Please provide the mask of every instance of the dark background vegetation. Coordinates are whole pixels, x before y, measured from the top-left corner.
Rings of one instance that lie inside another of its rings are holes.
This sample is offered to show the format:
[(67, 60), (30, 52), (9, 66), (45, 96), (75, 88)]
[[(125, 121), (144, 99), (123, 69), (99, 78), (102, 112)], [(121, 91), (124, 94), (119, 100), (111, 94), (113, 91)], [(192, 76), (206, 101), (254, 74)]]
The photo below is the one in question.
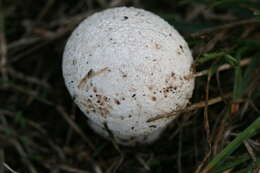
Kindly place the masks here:
[[(153, 172), (157, 173), (170, 172), (186, 173), (197, 172), (245, 172), (258, 173), (260, 156), (259, 122), (260, 92), (260, 68), (259, 64), (260, 54), (260, 2), (256, 0), (185, 0), (181, 1), (167, 0), (52, 0), (0, 0), (0, 116), (0, 172), (39, 173), (43, 172), (60, 173), (66, 172), (79, 173), (99, 173), (122, 172), (126, 173)], [(64, 85), (61, 70), (61, 63), (64, 46), (69, 35), (81, 20), (95, 12), (108, 8), (127, 5), (149, 10), (159, 15), (177, 28), (187, 41), (192, 49), (195, 61), (194, 67), (197, 71), (208, 70), (205, 76), (196, 78), (196, 87), (191, 103), (196, 105), (193, 110), (185, 113), (173, 122), (160, 139), (152, 145), (132, 147), (118, 146), (94, 133), (87, 125), (86, 118), (73, 103)], [(223, 159), (213, 166), (212, 159), (220, 158), (218, 154), (227, 146), (231, 146)], [(218, 67), (229, 63), (229, 69), (220, 72)], [(242, 140), (234, 145), (230, 142), (236, 138)], [(214, 98), (219, 99), (216, 104), (208, 106), (214, 102)]]

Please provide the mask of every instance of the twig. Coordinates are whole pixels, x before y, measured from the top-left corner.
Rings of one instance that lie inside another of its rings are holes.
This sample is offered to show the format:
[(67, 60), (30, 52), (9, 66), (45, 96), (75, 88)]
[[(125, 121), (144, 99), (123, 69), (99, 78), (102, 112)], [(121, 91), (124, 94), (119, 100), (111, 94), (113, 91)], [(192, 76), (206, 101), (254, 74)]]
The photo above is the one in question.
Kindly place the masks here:
[(210, 28), (204, 30), (191, 34), (191, 37), (197, 37), (203, 35), (203, 34), (207, 34), (218, 31), (219, 30), (226, 29), (239, 26), (239, 25), (243, 25), (255, 23), (259, 22), (258, 20), (254, 19), (244, 19), (246, 20), (242, 20), (227, 24), (225, 24), (223, 25)]
[(22, 146), (18, 141), (13, 139), (14, 140), (10, 140), (10, 141), (16, 149), (22, 159), (21, 159), (28, 168), (29, 172), (32, 173), (37, 173), (37, 170), (36, 169), (28, 158), (26, 151), (24, 150)]
[(243, 141), (244, 144), (250, 156), (255, 163), (256, 161), (257, 160), (252, 148), (249, 144), (248, 141), (244, 140), (246, 141)]
[(38, 22), (39, 21), (45, 17), (49, 11), (53, 6), (55, 4), (55, 0), (48, 0), (43, 8), (39, 14), (37, 18), (38, 18)]
[(25, 88), (22, 86), (10, 83), (8, 83), (9, 90), (10, 89), (12, 89), (19, 92), (24, 94), (28, 96), (30, 96), (34, 98), (39, 101), (48, 105), (55, 105), (52, 102), (40, 96), (39, 92), (34, 90)]
[[(147, 120), (147, 122), (150, 122), (155, 121), (159, 119), (172, 117), (173, 116), (177, 116), (175, 115), (181, 112), (188, 112), (193, 111), (198, 109), (203, 108), (206, 106), (206, 102), (204, 101), (202, 101), (194, 104), (193, 104), (185, 109), (183, 110), (178, 111), (169, 113), (168, 114), (164, 114), (158, 115), (154, 117)], [(223, 101), (223, 98), (227, 98), (231, 96), (231, 94), (227, 94), (223, 96), (220, 96), (213, 98), (209, 100), (208, 101), (208, 106), (218, 103)]]
[[(187, 75), (187, 76), (184, 77), (187, 79), (188, 79), (200, 77), (208, 74), (209, 72), (208, 68), (207, 70), (202, 70), (202, 71)], [(249, 64), (250, 62), (251, 64), (252, 59), (250, 58), (244, 58), (246, 59), (242, 59), (239, 64), (240, 67), (241, 65), (241, 67)], [(217, 71), (219, 72), (222, 71), (228, 70), (232, 68), (232, 66), (228, 64), (223, 64), (225, 65), (220, 66)]]
[(12, 173), (19, 173), (15, 171), (8, 165), (9, 164), (4, 163), (3, 164), (3, 165), (6, 169)]
[(56, 108), (56, 109), (63, 117), (66, 121), (72, 128), (75, 132), (81, 136), (82, 138), (89, 146), (93, 151), (95, 150), (95, 146), (94, 145), (82, 131), (76, 124), (75, 122), (71, 120), (71, 119), (67, 113), (63, 108), (64, 107), (59, 106), (57, 107)]
[(109, 71), (109, 69), (110, 68), (107, 67), (103, 68), (95, 72), (94, 72), (92, 68), (81, 80), (77, 87), (80, 89), (82, 89), (82, 87), (86, 84), (88, 80), (107, 71)]
[(4, 25), (5, 25), (4, 22), (4, 17), (2, 5), (2, 1), (0, 0), (0, 68), (2, 75), (4, 81), (7, 81), (8, 78), (7, 73), (7, 50), (5, 34)]
[(178, 152), (177, 161), (178, 169), (178, 173), (182, 173), (182, 146), (183, 140), (182, 142), (183, 134), (183, 128), (181, 124), (179, 135), (178, 142)]
[(4, 153), (4, 149), (0, 149), (0, 171), (1, 173), (4, 172), (4, 164), (1, 163), (4, 163), (5, 158), (4, 155), (5, 157)]
[[(204, 114), (203, 112), (204, 116), (204, 128), (206, 132), (206, 134), (209, 150), (205, 156), (203, 160), (198, 167), (195, 172), (195, 173), (199, 173), (206, 163), (206, 162), (209, 158), (212, 152), (212, 147), (210, 137), (210, 129), (208, 115), (209, 98), (209, 89), (211, 78), (211, 77), (209, 74), (207, 77), (207, 82), (205, 90), (205, 101)], [(223, 98), (224, 97), (221, 97), (221, 102)]]
[(66, 165), (60, 165), (59, 168), (65, 171), (67, 171), (73, 173), (91, 173), (89, 171), (83, 170), (76, 168)]
[(151, 171), (151, 168), (150, 167), (146, 162), (141, 156), (140, 154), (136, 154), (135, 157), (139, 163), (143, 166), (145, 170), (150, 171)]
[(50, 86), (47, 82), (43, 81), (31, 76), (27, 76), (22, 73), (15, 70), (11, 68), (8, 68), (8, 74), (9, 74), (13, 77), (24, 81), (28, 83), (35, 84), (49, 89), (50, 87)]

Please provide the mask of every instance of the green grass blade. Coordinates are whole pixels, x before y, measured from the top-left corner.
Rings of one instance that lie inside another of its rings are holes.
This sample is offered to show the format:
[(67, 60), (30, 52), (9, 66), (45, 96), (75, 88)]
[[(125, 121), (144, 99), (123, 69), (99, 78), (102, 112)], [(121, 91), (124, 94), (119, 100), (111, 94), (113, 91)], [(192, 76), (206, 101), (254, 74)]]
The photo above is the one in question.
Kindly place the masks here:
[(242, 163), (250, 159), (250, 156), (247, 155), (240, 158), (234, 159), (233, 159), (224, 165), (217, 169), (211, 172), (214, 173), (221, 173), (228, 169), (233, 168)]
[(214, 157), (214, 158), (207, 166), (206, 170), (211, 170), (217, 166), (221, 163), (231, 154), (241, 145), (243, 141), (257, 134), (259, 129), (260, 129), (260, 117), (259, 117), (247, 128), (238, 136), (227, 146), (224, 149), (224, 150)]
[(216, 53), (206, 53), (200, 58), (196, 60), (195, 64), (197, 65), (204, 64), (206, 62), (213, 60), (217, 58), (225, 55), (227, 53), (222, 52), (218, 52)]

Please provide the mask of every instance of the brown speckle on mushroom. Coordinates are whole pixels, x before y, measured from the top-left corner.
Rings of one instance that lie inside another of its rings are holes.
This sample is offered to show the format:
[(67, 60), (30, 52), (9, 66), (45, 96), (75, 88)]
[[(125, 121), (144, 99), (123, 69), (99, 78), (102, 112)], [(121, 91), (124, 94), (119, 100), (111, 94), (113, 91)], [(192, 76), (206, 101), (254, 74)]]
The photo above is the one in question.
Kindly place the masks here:
[(115, 104), (120, 105), (121, 104), (119, 100), (115, 99), (114, 98)]
[(156, 49), (160, 49), (161, 47), (161, 45), (157, 43), (155, 43), (155, 47)]
[(152, 96), (151, 99), (152, 101), (156, 101), (156, 97)]

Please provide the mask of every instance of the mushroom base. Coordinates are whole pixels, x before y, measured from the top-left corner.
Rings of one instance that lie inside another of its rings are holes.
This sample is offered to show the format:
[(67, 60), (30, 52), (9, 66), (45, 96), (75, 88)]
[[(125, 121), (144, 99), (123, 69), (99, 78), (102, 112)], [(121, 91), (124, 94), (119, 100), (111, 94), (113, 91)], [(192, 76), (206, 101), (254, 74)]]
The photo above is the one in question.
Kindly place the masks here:
[(91, 120), (88, 120), (88, 123), (91, 128), (97, 133), (105, 138), (109, 140), (114, 140), (116, 143), (127, 146), (134, 146), (142, 144), (144, 145), (146, 144), (150, 144), (157, 140), (165, 129), (166, 129), (167, 126), (155, 129), (155, 130), (150, 132), (149, 134), (147, 133), (143, 134), (139, 134), (135, 136), (126, 136), (122, 134), (119, 134), (119, 132), (113, 131), (104, 123), (104, 125), (102, 126), (98, 125), (98, 124)]

